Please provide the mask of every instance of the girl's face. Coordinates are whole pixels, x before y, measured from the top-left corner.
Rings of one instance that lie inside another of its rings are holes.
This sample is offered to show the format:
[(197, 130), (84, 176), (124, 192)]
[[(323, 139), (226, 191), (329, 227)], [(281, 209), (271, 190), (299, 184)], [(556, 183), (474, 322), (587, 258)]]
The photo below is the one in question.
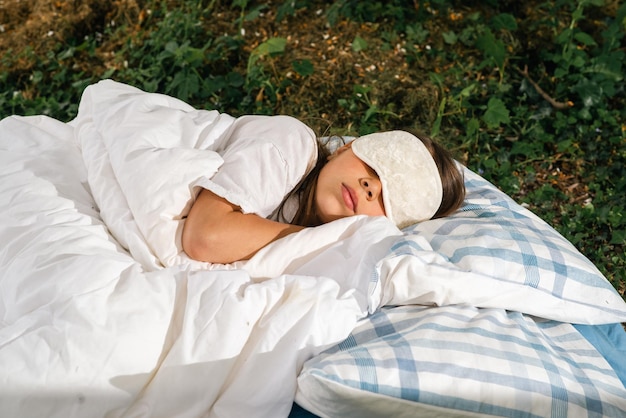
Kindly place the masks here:
[(356, 156), (351, 149), (351, 144), (346, 144), (329, 157), (329, 160), (320, 171), (315, 192), (315, 208), (321, 221), (325, 223), (341, 218), (356, 215), (384, 216), (385, 212), (382, 197), (382, 185), (375, 171)]

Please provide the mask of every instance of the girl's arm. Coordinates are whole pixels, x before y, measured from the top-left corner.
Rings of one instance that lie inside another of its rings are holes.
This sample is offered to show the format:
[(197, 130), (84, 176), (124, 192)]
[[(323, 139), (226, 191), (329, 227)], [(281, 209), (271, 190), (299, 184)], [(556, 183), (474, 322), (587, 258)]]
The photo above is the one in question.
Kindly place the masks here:
[(189, 257), (201, 261), (216, 263), (229, 263), (250, 258), (260, 249), (270, 243), (289, 234), (304, 229), (300, 226), (272, 221), (254, 214), (242, 214), (240, 208), (208, 190), (203, 189), (192, 206), (183, 228), (182, 241), (183, 248)]

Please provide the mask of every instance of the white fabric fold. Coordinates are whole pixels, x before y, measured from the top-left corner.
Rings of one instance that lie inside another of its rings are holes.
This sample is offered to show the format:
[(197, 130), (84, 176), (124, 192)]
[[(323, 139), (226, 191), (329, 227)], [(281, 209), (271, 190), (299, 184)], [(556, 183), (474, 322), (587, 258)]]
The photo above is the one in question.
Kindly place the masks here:
[[(337, 281), (341, 274), (328, 277), (300, 264), (268, 266), (261, 257), (253, 260), (249, 271), (237, 266), (207, 266), (184, 261), (173, 267), (159, 266), (150, 238), (130, 207), (140, 202), (125, 194), (129, 187), (109, 161), (96, 161), (103, 151), (84, 142), (80, 148), (75, 141), (76, 130), (87, 129), (80, 119), (68, 125), (46, 117), (11, 117), (0, 121), (0, 237), (3, 244), (0, 253), (0, 402), (3, 416), (90, 417), (197, 417), (230, 417), (235, 416), (286, 417), (292, 407), (297, 375), (305, 360), (347, 337), (358, 319), (367, 315), (368, 280)], [(359, 228), (370, 220), (357, 218), (320, 229), (316, 255), (322, 264), (321, 252), (338, 244), (333, 239), (347, 239), (362, 231), (374, 235), (381, 222), (373, 222), (369, 228)], [(281, 245), (265, 250), (265, 262), (281, 259)], [(156, 203), (146, 202), (137, 213), (157, 212)], [(107, 184), (91, 195), (93, 182)], [(315, 240), (315, 230), (310, 230), (306, 238)], [(112, 143), (109, 150), (122, 153)], [(328, 275), (334, 271), (326, 264)]]

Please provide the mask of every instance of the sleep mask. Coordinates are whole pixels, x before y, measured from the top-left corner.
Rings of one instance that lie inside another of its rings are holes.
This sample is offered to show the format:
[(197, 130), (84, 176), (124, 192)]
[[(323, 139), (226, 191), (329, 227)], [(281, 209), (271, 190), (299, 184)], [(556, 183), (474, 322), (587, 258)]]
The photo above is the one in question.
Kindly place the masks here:
[(381, 180), (383, 201), (387, 217), (391, 220), (400, 228), (432, 218), (440, 207), (443, 193), (442, 182), (438, 168), (431, 154), (421, 140), (415, 136), (405, 131), (390, 131), (366, 135), (355, 139), (352, 143), (352, 150), (355, 155), (374, 170)]

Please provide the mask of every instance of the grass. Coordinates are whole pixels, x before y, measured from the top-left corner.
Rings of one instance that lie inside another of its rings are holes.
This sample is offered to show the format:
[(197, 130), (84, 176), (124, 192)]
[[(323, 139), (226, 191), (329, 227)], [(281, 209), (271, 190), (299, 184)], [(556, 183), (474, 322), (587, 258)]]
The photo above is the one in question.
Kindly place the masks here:
[(147, 90), (172, 94), (198, 107), (218, 109), (235, 115), (288, 113), (310, 124), (320, 134), (362, 134), (381, 129), (409, 128), (430, 134), (450, 147), (459, 159), (554, 226), (598, 266), (623, 297), (626, 291), (626, 217), (624, 210), (626, 183), (626, 98), (624, 88), (626, 5), (610, 0), (451, 1), (433, 0), (427, 2), (334, 0), (244, 1), (89, 0), (76, 12), (64, 2), (38, 0), (14, 9), (0, 9), (2, 25), (0, 68), (0, 117), (12, 114), (47, 114), (65, 121), (74, 117), (83, 87), (107, 76)]

